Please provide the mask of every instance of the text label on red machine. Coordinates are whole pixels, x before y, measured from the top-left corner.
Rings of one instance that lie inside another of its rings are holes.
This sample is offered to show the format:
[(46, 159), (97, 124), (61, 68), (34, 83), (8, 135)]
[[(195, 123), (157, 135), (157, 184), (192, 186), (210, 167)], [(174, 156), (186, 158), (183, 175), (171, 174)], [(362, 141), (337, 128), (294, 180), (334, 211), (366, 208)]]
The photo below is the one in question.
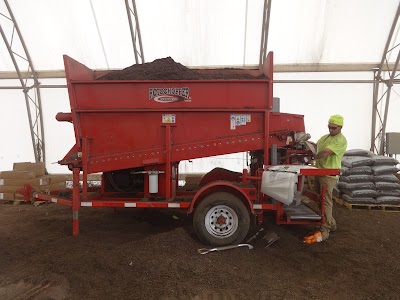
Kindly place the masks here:
[(184, 101), (187, 102), (191, 102), (190, 93), (190, 89), (186, 87), (182, 87), (184, 88), (149, 88), (149, 99), (161, 103), (171, 103)]

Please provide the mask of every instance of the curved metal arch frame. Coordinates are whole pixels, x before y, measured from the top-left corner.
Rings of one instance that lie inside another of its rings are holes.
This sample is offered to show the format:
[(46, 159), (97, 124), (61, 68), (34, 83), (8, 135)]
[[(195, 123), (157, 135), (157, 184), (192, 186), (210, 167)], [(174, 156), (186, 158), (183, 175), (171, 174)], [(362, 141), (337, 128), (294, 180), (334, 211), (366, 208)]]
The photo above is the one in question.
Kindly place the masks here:
[(262, 66), (266, 57), (268, 41), (269, 29), (270, 16), (271, 10), (271, 6), (272, 0), (264, 0), (263, 21), (262, 25), (261, 40), (260, 50), (259, 65), (259, 70), (262, 70)]
[[(144, 55), (141, 36), (138, 15), (135, 0), (131, 0), (129, 4), (129, 0), (125, 0), (125, 4), (127, 13), (128, 20), (130, 29), (133, 48), (135, 59), (136, 64), (140, 64), (145, 63)], [(132, 20), (132, 15), (136, 24), (134, 26)], [(138, 50), (139, 47), (139, 52)]]
[[(11, 41), (8, 40), (3, 28), (0, 23), (0, 32), (8, 51), (18, 76), (18, 78), (23, 89), (30, 128), (31, 139), (35, 158), (35, 162), (45, 161), (45, 152), (44, 131), (42, 111), (40, 88), (39, 89), (40, 84), (31, 59), (22, 35), (8, 1), (4, 0), (6, 6), (10, 17), (3, 15), (6, 18), (13, 23), (13, 25)], [(25, 57), (13, 51), (13, 40), (15, 36), (17, 36), (25, 53)], [(21, 58), (28, 63), (28, 72), (21, 72), (20, 68), (17, 61), (17, 57)], [(27, 86), (28, 80), (33, 80), (33, 86)], [(18, 35), (13, 35), (15, 30)], [(22, 76), (26, 73), (26, 77)]]
[[(393, 85), (400, 82), (395, 78), (400, 74), (396, 75), (396, 74), (400, 59), (400, 54), (399, 43), (390, 49), (389, 48), (392, 42), (394, 33), (396, 27), (400, 26), (400, 22), (399, 18), (400, 14), (400, 3), (395, 15), (384, 50), (380, 65), (378, 70), (374, 70), (373, 104), (372, 113), (371, 146), (369, 150), (380, 155), (386, 154), (386, 143), (385, 138), (391, 92)], [(398, 52), (395, 64), (388, 64), (388, 55), (397, 49)], [(389, 74), (389, 79), (384, 79), (382, 75), (385, 71)], [(379, 92), (381, 85), (384, 89), (381, 96), (379, 96)], [(382, 107), (380, 111), (380, 106)]]

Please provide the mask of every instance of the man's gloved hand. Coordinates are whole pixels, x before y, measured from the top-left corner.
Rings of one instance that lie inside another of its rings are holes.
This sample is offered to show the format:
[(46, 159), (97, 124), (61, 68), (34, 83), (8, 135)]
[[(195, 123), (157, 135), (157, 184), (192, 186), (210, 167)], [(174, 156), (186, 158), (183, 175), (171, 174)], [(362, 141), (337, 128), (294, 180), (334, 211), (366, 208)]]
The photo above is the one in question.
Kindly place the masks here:
[(322, 236), (321, 231), (320, 233), (319, 231), (314, 234), (313, 235), (304, 237), (304, 242), (308, 244), (319, 243), (317, 242), (322, 242)]

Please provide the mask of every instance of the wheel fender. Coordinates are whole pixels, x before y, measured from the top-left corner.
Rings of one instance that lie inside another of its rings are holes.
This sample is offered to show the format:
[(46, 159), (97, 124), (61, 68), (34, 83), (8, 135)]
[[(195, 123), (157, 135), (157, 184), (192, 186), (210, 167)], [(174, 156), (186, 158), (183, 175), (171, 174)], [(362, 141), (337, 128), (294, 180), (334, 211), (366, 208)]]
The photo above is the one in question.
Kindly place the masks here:
[(244, 204), (249, 208), (251, 213), (254, 214), (254, 211), (252, 203), (249, 198), (240, 188), (233, 184), (229, 182), (221, 181), (217, 181), (219, 182), (213, 182), (206, 185), (201, 188), (194, 196), (188, 211), (188, 213), (192, 213), (195, 205), (197, 201), (202, 200), (203, 196), (209, 194), (210, 190), (214, 190), (211, 192), (222, 192), (220, 191), (229, 192), (233, 191), (241, 193), (240, 194), (242, 199), (246, 199)]

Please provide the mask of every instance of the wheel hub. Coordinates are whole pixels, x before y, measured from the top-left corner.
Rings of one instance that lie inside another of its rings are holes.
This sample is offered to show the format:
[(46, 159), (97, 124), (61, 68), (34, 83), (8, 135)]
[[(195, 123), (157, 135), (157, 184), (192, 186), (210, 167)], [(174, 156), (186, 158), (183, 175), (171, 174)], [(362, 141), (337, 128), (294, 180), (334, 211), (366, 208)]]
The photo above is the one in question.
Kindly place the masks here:
[(221, 216), (217, 217), (216, 223), (220, 225), (222, 225), (226, 224), (226, 219), (227, 221), (226, 217), (222, 216), (224, 215), (219, 215)]
[(208, 232), (215, 237), (220, 238), (225, 238), (230, 236), (234, 234), (238, 227), (238, 218), (236, 213), (231, 207), (223, 205), (219, 205), (214, 207), (209, 210), (205, 217), (205, 225)]

